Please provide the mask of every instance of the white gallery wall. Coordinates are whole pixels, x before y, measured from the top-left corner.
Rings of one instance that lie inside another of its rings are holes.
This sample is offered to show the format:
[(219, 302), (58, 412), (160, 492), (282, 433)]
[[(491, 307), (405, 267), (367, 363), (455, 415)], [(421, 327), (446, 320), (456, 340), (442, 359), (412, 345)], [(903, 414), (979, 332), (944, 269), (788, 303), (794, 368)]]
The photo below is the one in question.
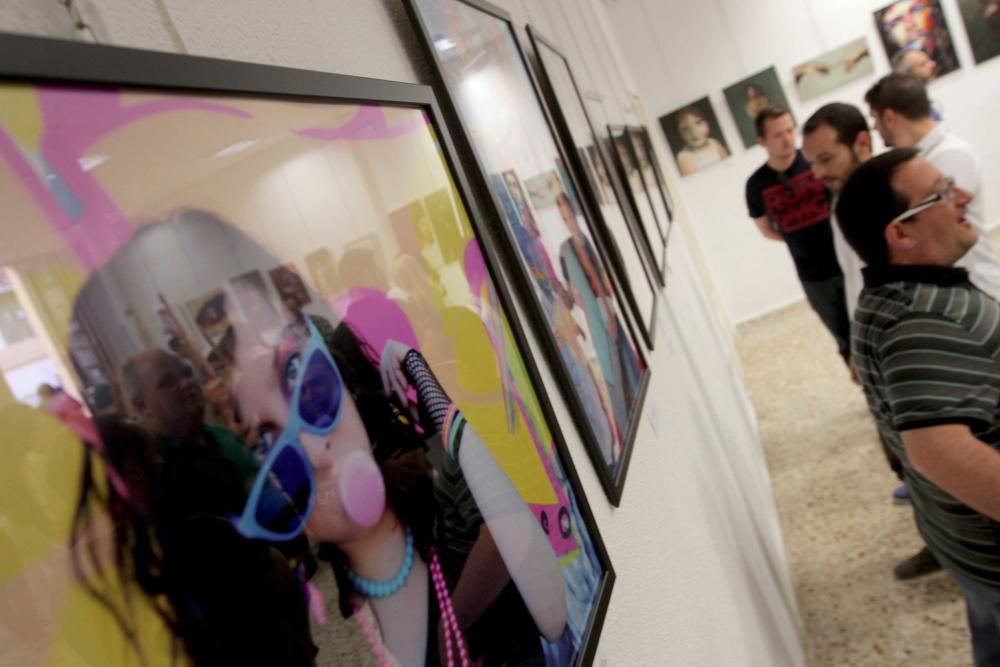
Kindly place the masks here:
[[(737, 371), (728, 326), (713, 305), (712, 287), (702, 281), (696, 242), (681, 229), (703, 221), (686, 217), (675, 179), (672, 185), (681, 219), (670, 240), (668, 286), (661, 295), (656, 349), (648, 354), (652, 377), (620, 508), (612, 508), (606, 498), (530, 326), (526, 329), (532, 350), (617, 576), (595, 662), (599, 665), (742, 665), (797, 666), (806, 663), (788, 564), (753, 413)], [(73, 3), (101, 42), (112, 44), (428, 84), (432, 74), (400, 0), (243, 0), (239, 2), (194, 0), (77, 0)], [(629, 43), (614, 44), (614, 31), (605, 11), (622, 9), (593, 0), (503, 0), (519, 28), (529, 22), (563, 47), (586, 94), (604, 104), (610, 117), (632, 122), (671, 104), (658, 97), (619, 104), (635, 86), (633, 78), (621, 54), (632, 54)], [(80, 38), (60, 0), (8, 0), (0, 5), (0, 30), (66, 38)], [(518, 312), (524, 314), (523, 302), (514, 293)], [(678, 14), (691, 11), (677, 3)]]
[[(652, 125), (653, 133), (666, 155), (670, 154), (657, 118), (708, 94), (733, 157), (681, 179), (672, 159), (668, 161), (727, 315), (736, 324), (804, 298), (785, 245), (764, 239), (749, 218), (743, 197), (746, 178), (767, 159), (763, 147), (744, 148), (722, 93), (722, 89), (773, 64), (799, 124), (826, 102), (841, 101), (858, 105), (867, 114), (863, 99), (865, 91), (890, 69), (872, 14), (890, 2), (886, 0), (784, 0), (689, 2), (654, 0), (603, 0), (606, 10)], [(1000, 106), (1000, 57), (975, 66), (956, 0), (940, 0), (962, 68), (931, 84), (930, 94), (941, 106), (948, 126), (975, 145), (983, 160), (987, 225), (1000, 225), (1000, 196), (994, 187), (1000, 180), (1000, 135), (996, 131), (996, 111)], [(797, 98), (791, 68), (859, 37), (866, 37), (876, 73), (804, 103)]]

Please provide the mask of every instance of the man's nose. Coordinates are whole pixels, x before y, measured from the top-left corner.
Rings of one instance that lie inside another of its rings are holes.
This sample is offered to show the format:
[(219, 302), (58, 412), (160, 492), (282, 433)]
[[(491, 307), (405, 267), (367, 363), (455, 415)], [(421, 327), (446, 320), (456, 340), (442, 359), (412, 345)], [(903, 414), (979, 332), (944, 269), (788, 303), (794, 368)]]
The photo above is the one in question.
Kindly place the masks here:
[(955, 186), (955, 200), (959, 205), (964, 206), (971, 202), (975, 196), (972, 193), (960, 187)]

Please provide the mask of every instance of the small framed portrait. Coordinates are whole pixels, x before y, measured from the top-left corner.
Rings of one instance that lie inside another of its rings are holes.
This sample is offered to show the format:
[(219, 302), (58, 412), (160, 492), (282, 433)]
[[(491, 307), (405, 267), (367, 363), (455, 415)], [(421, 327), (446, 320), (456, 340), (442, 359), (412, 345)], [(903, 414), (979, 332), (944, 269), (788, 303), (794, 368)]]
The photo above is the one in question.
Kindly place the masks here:
[(729, 148), (723, 135), (715, 112), (707, 95), (659, 118), (659, 122), (673, 154), (679, 171), (682, 176), (688, 176), (728, 158), (730, 154)]
[(748, 148), (757, 144), (755, 120), (760, 111), (770, 106), (781, 106), (790, 109), (787, 98), (778, 78), (775, 68), (772, 66), (740, 81), (724, 89), (724, 95), (738, 129), (745, 148)]

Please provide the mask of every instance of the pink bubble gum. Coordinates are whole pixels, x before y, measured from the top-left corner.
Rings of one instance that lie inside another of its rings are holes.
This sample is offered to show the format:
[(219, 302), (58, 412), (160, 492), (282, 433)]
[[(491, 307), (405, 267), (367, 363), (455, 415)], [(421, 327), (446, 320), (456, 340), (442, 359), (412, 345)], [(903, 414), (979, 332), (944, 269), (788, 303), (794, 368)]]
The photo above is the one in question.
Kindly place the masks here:
[(361, 452), (352, 452), (342, 461), (338, 477), (338, 489), (341, 501), (346, 514), (356, 524), (366, 527), (375, 526), (385, 509), (385, 487), (381, 473), (371, 457)]

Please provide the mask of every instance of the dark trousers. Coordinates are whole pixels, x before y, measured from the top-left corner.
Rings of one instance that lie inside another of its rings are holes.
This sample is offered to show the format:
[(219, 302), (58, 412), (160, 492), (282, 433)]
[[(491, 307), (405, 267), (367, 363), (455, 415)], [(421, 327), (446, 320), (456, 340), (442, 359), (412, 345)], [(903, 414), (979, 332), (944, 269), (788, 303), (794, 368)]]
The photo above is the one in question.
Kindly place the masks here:
[(801, 283), (809, 303), (835, 340), (838, 347), (838, 351), (846, 364), (850, 357), (850, 318), (847, 310), (843, 276), (836, 276), (831, 278), (819, 281), (802, 281)]

